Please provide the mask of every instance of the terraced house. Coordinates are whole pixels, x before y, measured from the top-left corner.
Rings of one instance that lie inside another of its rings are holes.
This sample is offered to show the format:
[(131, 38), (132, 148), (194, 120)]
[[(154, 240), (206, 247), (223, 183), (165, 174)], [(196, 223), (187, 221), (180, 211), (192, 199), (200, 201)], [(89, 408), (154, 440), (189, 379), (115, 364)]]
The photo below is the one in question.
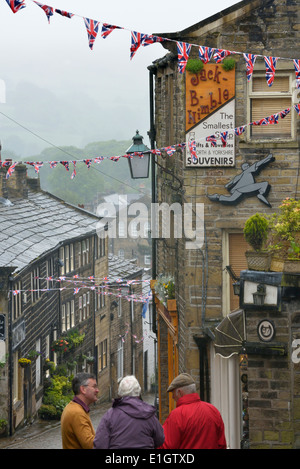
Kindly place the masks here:
[[(297, 273), (287, 279), (286, 274), (266, 271), (259, 273), (248, 269), (245, 252), (250, 249), (243, 236), (245, 221), (257, 212), (266, 215), (276, 213), (284, 199), (299, 196), (299, 141), (298, 90), (297, 58), (300, 42), (300, 0), (244, 0), (182, 31), (154, 33), (169, 40), (162, 43), (167, 53), (148, 67), (154, 91), (153, 99), (155, 104), (152, 127), (153, 148), (162, 149), (175, 145), (175, 153), (160, 159), (157, 171), (157, 202), (192, 204), (194, 215), (194, 230), (197, 220), (197, 204), (203, 204), (203, 244), (193, 249), (187, 248), (188, 236), (174, 236), (167, 240), (157, 238), (157, 275), (171, 275), (175, 283), (175, 300), (163, 302), (153, 283), (157, 315), (160, 419), (164, 420), (175, 404), (166, 392), (169, 383), (178, 372), (188, 372), (194, 376), (202, 399), (210, 401), (219, 408), (224, 418), (228, 445), (232, 448), (248, 447), (281, 448), (299, 448), (299, 363), (292, 360), (299, 337), (299, 286)], [(221, 328), (224, 336), (236, 333), (228, 349), (219, 341)], [(252, 303), (258, 292), (264, 299), (264, 304), (257, 306)], [(263, 323), (271, 333), (268, 339), (261, 328)], [(240, 291), (234, 291), (233, 284), (240, 287)]]
[[(103, 345), (108, 338), (108, 301), (104, 301), (101, 279), (108, 277), (107, 238), (96, 235), (96, 229), (99, 218), (81, 209), (69, 205), (40, 189), (38, 179), (28, 179), (25, 165), (19, 164), (10, 178), (6, 179), (7, 168), (0, 168), (0, 313), (1, 325), (0, 348), (1, 371), (0, 388), (0, 404), (1, 418), (7, 420), (7, 431), (12, 434), (18, 426), (31, 420), (36, 414), (41, 404), (43, 393), (44, 365), (47, 358), (59, 364), (61, 356), (51, 347), (55, 340), (72, 333), (77, 339), (78, 345), (73, 355), (73, 372), (79, 370), (89, 370), (101, 375), (101, 381), (104, 388), (103, 399), (109, 395), (109, 375), (106, 367), (99, 366), (103, 361)], [(31, 359), (31, 365), (26, 367), (27, 359)], [(100, 316), (106, 318), (100, 323)]]

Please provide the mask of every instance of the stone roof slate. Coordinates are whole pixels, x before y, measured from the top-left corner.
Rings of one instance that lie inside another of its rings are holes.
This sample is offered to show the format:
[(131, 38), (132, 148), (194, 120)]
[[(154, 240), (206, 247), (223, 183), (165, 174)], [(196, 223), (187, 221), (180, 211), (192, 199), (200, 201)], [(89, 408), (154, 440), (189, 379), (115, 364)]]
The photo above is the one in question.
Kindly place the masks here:
[(60, 243), (96, 232), (96, 225), (99, 218), (92, 214), (74, 206), (70, 205), (46, 192), (41, 191), (35, 192), (28, 190), (28, 198), (18, 199), (10, 199), (13, 205), (0, 204), (0, 266), (9, 267), (15, 267), (15, 272), (19, 272), (40, 256), (58, 247)]

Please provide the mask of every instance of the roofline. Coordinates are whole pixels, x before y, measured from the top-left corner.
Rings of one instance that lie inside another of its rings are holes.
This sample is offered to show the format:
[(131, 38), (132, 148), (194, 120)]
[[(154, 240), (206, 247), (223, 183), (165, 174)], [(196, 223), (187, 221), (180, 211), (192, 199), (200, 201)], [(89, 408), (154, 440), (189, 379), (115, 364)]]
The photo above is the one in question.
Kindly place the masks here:
[(176, 39), (182, 36), (192, 33), (197, 30), (217, 21), (238, 10), (254, 2), (261, 2), (261, 0), (243, 0), (231, 6), (195, 24), (183, 30), (175, 32), (167, 33), (152, 33), (158, 36), (165, 37), (171, 39)]

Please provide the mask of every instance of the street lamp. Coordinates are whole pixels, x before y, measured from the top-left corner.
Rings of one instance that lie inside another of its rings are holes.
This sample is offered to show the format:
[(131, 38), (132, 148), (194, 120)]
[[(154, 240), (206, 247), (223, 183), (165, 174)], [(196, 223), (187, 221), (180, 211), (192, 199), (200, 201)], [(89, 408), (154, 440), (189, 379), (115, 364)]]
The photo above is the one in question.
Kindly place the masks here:
[(135, 136), (132, 139), (133, 143), (126, 152), (127, 155), (132, 154), (128, 159), (131, 174), (131, 178), (135, 179), (144, 178), (149, 178), (150, 149), (143, 143), (143, 137), (140, 135), (138, 129)]

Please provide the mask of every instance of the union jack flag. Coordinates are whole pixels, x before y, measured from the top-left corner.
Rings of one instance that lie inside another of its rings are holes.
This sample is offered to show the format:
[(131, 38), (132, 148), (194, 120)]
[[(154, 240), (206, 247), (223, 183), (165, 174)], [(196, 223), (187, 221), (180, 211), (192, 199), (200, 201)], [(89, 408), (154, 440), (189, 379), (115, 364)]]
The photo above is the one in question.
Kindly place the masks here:
[(34, 167), (35, 171), (35, 173), (37, 173), (38, 174), (40, 169), (43, 165), (43, 162), (26, 162), (26, 164), (28, 164)]
[(224, 58), (231, 54), (231, 51), (227, 50), (219, 49), (215, 49), (215, 51), (213, 57), (216, 62), (217, 63), (221, 62)]
[(25, 8), (26, 7), (25, 2), (25, 0), (6, 0), (7, 3), (13, 12), (14, 13), (16, 13), (23, 8)]
[(87, 159), (83, 161), (85, 162), (84, 163), (87, 165), (88, 169), (91, 167), (92, 159)]
[(142, 43), (142, 45), (145, 46), (155, 43), (164, 42), (162, 41), (166, 40), (158, 36), (149, 35), (145, 34)]
[(104, 157), (100, 156), (101, 157), (96, 157), (94, 160), (95, 163), (101, 163), (104, 159)]
[(204, 46), (200, 46), (199, 49), (199, 57), (202, 61), (204, 64), (208, 63), (211, 59), (213, 55), (215, 49), (213, 48), (206, 47)]
[(267, 118), (268, 122), (268, 124), (272, 125), (274, 124), (278, 124), (279, 117), (279, 113), (275, 113), (277, 114), (272, 115)]
[(115, 25), (111, 25), (106, 23), (103, 23), (102, 26), (101, 37), (105, 38), (115, 29), (124, 29), (120, 27)]
[(19, 163), (17, 162), (13, 163), (12, 163), (8, 170), (6, 174), (6, 179), (8, 179), (13, 173), (17, 164)]
[(296, 104), (295, 106), (294, 104), (294, 108), (298, 114), (299, 116), (300, 114), (300, 104)]
[(52, 7), (45, 5), (42, 4), (34, 0), (34, 4), (35, 3), (44, 10), (45, 13), (48, 19), (49, 24), (50, 22), (50, 17), (53, 16), (53, 7)]
[(224, 132), (223, 132), (219, 135), (221, 136), (222, 146), (225, 147), (226, 147), (227, 143), (228, 133), (228, 131)]
[(279, 114), (282, 119), (284, 118), (289, 114), (291, 109), (289, 108), (285, 110), (279, 112)]
[(169, 155), (167, 156), (172, 156), (176, 151), (176, 149), (174, 145), (172, 146), (164, 147), (163, 150), (167, 152), (166, 153)]
[(296, 76), (296, 87), (299, 88), (300, 88), (300, 61), (299, 59), (295, 59), (293, 60)]
[(268, 119), (269, 118), (264, 117), (266, 118), (263, 118), (257, 121), (252, 122), (250, 125), (258, 126), (263, 125), (267, 125), (269, 124)]
[(71, 162), (73, 163), (73, 171), (71, 177), (72, 181), (75, 177), (76, 175), (76, 161)]
[(243, 55), (245, 59), (246, 63), (246, 68), (247, 80), (249, 81), (251, 80), (254, 68), (255, 60), (256, 62), (257, 55), (245, 53)]
[(89, 41), (89, 46), (92, 51), (94, 44), (94, 43), (98, 33), (99, 23), (99, 22), (88, 18), (84, 18), (84, 22), (86, 27)]
[(178, 62), (178, 70), (180, 73), (184, 73), (187, 63), (191, 49), (191, 45), (187, 43), (181, 42), (177, 42)]
[(216, 137), (215, 135), (211, 135), (211, 136), (206, 137), (206, 141), (211, 143), (211, 146), (216, 147)]
[(19, 290), (14, 290), (13, 293), (14, 296), (18, 295), (18, 293), (19, 295), (21, 291)]
[(0, 166), (5, 167), (6, 167), (11, 165), (11, 161), (9, 160), (4, 160), (2, 163), (0, 160)]
[(68, 172), (69, 170), (69, 162), (67, 161), (60, 161), (61, 164), (65, 167)]
[(118, 162), (120, 158), (120, 156), (113, 156), (109, 158), (111, 160), (115, 162)]
[(62, 16), (66, 17), (71, 18), (75, 15), (74, 14), (63, 10), (58, 9), (54, 9), (56, 10), (54, 11)]
[(264, 59), (266, 67), (266, 75), (267, 83), (269, 87), (273, 84), (275, 76), (275, 72), (278, 58), (276, 57), (271, 57), (265, 56)]
[(132, 59), (138, 49), (142, 44), (146, 37), (146, 35), (139, 32), (131, 31), (131, 40), (130, 55), (130, 59)]
[(238, 127), (234, 129), (236, 135), (239, 136), (244, 132), (245, 132), (246, 128), (246, 126), (244, 125), (239, 127)]
[(196, 148), (196, 144), (195, 140), (193, 140), (188, 142), (188, 146), (190, 151), (190, 153), (192, 157), (193, 162), (196, 162), (197, 164), (198, 158), (197, 160)]
[(79, 293), (80, 289), (81, 288), (77, 287), (75, 288), (74, 289), (74, 295), (78, 293)]

